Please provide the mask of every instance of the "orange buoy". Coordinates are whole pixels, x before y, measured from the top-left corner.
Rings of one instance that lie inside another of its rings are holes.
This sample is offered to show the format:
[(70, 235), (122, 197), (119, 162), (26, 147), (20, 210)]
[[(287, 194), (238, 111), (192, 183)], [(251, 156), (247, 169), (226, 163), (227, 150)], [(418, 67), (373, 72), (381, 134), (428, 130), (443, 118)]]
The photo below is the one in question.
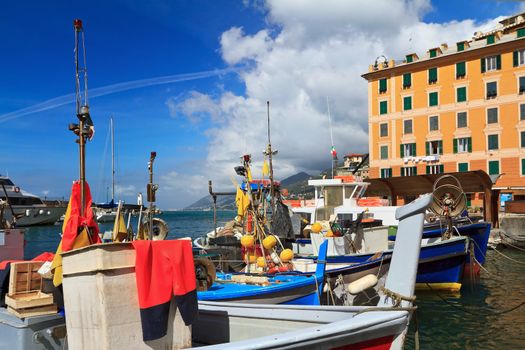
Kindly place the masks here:
[(264, 268), (266, 265), (266, 258), (264, 257), (258, 257), (256, 261), (258, 267)]
[(280, 254), (280, 258), (282, 262), (288, 262), (292, 260), (294, 256), (294, 254), (292, 250), (290, 249), (284, 249)]
[(275, 236), (274, 235), (270, 235), (265, 238), (264, 237), (263, 244), (264, 248), (269, 250), (275, 247), (277, 243), (277, 240)]
[(243, 235), (241, 238), (241, 245), (246, 248), (250, 248), (254, 247), (255, 243), (255, 239), (254, 236), (250, 235)]
[(315, 222), (311, 227), (311, 231), (315, 233), (319, 233), (322, 229), (322, 227), (321, 223), (317, 222)]

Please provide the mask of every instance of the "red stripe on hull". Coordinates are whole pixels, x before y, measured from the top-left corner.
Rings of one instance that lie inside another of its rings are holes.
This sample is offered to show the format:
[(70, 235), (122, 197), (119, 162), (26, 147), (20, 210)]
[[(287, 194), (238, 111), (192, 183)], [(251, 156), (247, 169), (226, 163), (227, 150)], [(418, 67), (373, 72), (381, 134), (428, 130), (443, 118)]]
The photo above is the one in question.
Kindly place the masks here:
[(330, 350), (389, 350), (391, 346), (394, 339), (393, 335), (387, 336), (366, 341), (358, 343), (341, 346), (342, 347), (333, 348)]

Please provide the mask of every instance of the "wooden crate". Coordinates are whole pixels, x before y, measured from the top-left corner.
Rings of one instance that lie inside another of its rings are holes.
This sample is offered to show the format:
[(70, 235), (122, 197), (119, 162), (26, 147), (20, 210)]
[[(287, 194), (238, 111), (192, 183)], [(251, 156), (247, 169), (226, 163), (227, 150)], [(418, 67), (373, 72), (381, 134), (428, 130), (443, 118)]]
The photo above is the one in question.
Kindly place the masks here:
[(15, 309), (9, 306), (7, 307), (8, 311), (9, 312), (16, 316), (20, 318), (39, 316), (52, 314), (56, 314), (58, 310), (56, 304), (51, 304), (53, 305), (49, 305), (29, 308), (21, 309)]
[(11, 295), (5, 295), (5, 304), (14, 309), (21, 309), (37, 307), (41, 306), (52, 305), (54, 300), (52, 294), (47, 294), (40, 291), (34, 291), (32, 292), (22, 293)]
[(42, 287), (42, 276), (38, 272), (39, 268), (42, 266), (43, 262), (29, 261), (31, 262), (21, 262), (11, 263), (10, 277), (8, 295), (12, 296), (16, 294), (29, 292), (36, 291), (40, 291)]

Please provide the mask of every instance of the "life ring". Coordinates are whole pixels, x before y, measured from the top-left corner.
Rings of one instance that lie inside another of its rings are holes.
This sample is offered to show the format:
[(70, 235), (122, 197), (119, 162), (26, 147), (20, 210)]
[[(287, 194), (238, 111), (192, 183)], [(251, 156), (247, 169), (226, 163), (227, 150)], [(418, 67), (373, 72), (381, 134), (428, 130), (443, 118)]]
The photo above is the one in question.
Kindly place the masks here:
[(20, 188), (16, 186), (15, 188), (14, 186), (14, 192), (16, 193), (20, 193)]

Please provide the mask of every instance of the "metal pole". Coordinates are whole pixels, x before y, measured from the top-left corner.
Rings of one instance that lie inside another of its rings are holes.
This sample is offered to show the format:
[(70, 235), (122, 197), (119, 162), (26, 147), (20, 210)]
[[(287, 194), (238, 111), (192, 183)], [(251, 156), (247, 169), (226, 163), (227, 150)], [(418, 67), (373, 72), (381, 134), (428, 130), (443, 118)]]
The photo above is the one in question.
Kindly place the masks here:
[(268, 147), (270, 174), (269, 173), (270, 185), (271, 197), (271, 201), (272, 217), (275, 209), (275, 197), (274, 182), (273, 171), (272, 152), (270, 134), (270, 118), (269, 107), (270, 103), (271, 102), (267, 101), (267, 124), (268, 132), (267, 130), (268, 136)]
[(85, 149), (84, 126), (84, 122), (83, 118), (79, 118), (79, 145), (80, 179), (80, 184), (81, 188), (80, 199), (81, 206), (80, 207), (80, 216), (83, 217), (85, 210)]

